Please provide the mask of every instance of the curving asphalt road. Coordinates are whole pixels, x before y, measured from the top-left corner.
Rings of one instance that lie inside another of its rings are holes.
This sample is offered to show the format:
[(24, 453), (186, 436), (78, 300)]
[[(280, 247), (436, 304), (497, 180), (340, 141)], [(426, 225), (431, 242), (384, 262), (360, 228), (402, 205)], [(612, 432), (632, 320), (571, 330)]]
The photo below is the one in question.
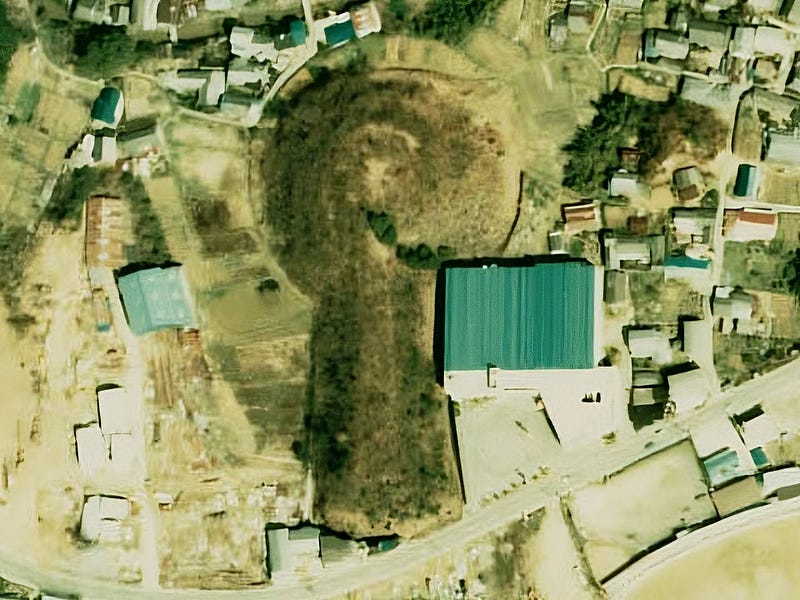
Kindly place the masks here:
[[(291, 598), (295, 600), (333, 598), (357, 589), (361, 589), (400, 578), (453, 548), (458, 548), (512, 523), (523, 515), (543, 506), (548, 499), (569, 491), (568, 486), (578, 487), (621, 469), (637, 460), (687, 438), (689, 425), (696, 425), (718, 418), (721, 414), (739, 412), (769, 398), (800, 397), (800, 362), (794, 361), (772, 372), (719, 395), (714, 401), (688, 414), (648, 427), (635, 436), (608, 445), (594, 444), (563, 453), (561, 458), (549, 465), (551, 475), (518, 488), (486, 507), (467, 514), (459, 521), (445, 526), (427, 536), (401, 544), (398, 548), (385, 554), (371, 556), (362, 562), (347, 563), (325, 570), (318, 576), (298, 581), (278, 583), (262, 589), (219, 591), (179, 590), (125, 587), (110, 581), (89, 581), (68, 572), (49, 572), (45, 566), (37, 565), (16, 553), (0, 548), (0, 569), (2, 576), (13, 581), (49, 590), (81, 594), (86, 599), (106, 600), (110, 598), (143, 600), (177, 598), (184, 600), (208, 600), (234, 598), (262, 600)], [(787, 511), (797, 503), (786, 503)]]

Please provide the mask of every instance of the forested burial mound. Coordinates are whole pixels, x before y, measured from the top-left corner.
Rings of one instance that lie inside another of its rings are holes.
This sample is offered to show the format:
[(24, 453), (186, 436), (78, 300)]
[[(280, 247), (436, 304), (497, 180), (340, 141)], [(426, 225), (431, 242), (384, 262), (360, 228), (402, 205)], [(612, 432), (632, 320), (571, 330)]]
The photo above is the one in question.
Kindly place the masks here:
[[(351, 71), (325, 72), (288, 102), (269, 141), (264, 168), (267, 189), (266, 216), (269, 239), (290, 279), (315, 302), (307, 412), (307, 438), (294, 442), (295, 451), (311, 464), (316, 480), (316, 517), (334, 528), (356, 535), (413, 534), (460, 515), (461, 497), (444, 393), (436, 384), (429, 329), (434, 309), (431, 301), (437, 261), (442, 257), (493, 254), (501, 244), (516, 211), (504, 186), (502, 140), (491, 124), (467, 111), (468, 93), (458, 82), (418, 72), (395, 70), (371, 73)], [(432, 260), (398, 260), (405, 250), (422, 245), (432, 250)], [(382, 215), (380, 232), (375, 226), (374, 215)]]

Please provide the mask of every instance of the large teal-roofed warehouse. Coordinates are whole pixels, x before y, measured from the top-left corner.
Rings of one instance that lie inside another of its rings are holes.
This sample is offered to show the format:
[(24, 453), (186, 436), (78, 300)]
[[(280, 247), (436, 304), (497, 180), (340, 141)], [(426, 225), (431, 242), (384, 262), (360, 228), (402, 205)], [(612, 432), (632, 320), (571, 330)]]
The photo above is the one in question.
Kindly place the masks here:
[(595, 329), (595, 305), (598, 300), (598, 268), (584, 261), (563, 261), (514, 265), (510, 264), (447, 267), (445, 271), (444, 345), (444, 372), (486, 370), (489, 365), (505, 370), (563, 369), (588, 369), (596, 366)]
[(195, 327), (195, 321), (191, 307), (187, 286), (180, 265), (171, 267), (146, 269), (120, 276), (117, 282), (125, 311), (132, 333), (139, 335), (168, 328)]

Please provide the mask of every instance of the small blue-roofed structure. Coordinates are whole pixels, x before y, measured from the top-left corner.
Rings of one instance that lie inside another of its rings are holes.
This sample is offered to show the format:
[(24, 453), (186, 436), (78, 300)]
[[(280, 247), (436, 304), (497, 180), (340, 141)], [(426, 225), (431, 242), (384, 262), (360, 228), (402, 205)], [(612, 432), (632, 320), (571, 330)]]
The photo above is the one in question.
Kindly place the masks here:
[(710, 264), (710, 259), (700, 259), (691, 257), (684, 255), (680, 256), (669, 256), (665, 258), (664, 263), (665, 267), (702, 269), (707, 269)]
[(705, 458), (702, 462), (711, 486), (716, 487), (736, 477), (741, 475), (739, 467), (739, 458), (735, 450), (729, 448), (725, 448)]
[(180, 265), (171, 267), (146, 269), (118, 277), (118, 286), (130, 328), (134, 334), (141, 335), (167, 328), (196, 327), (189, 299), (188, 289)]
[(305, 23), (300, 20), (293, 20), (290, 24), (290, 36), (296, 47), (305, 43), (307, 34), (306, 29)]
[(562, 369), (589, 369), (595, 367), (595, 305), (602, 290), (596, 288), (597, 268), (586, 261), (563, 261), (515, 265), (452, 266), (445, 269), (444, 338), (444, 372), (485, 370), (490, 365), (506, 370)]
[(355, 38), (356, 34), (352, 20), (348, 18), (347, 20), (339, 23), (335, 23), (329, 26), (324, 29), (325, 37), (325, 41), (329, 46), (334, 47), (345, 43)]
[(123, 113), (123, 98), (122, 93), (119, 89), (112, 87), (104, 87), (92, 105), (91, 114), (91, 118), (99, 125), (114, 128), (118, 125)]

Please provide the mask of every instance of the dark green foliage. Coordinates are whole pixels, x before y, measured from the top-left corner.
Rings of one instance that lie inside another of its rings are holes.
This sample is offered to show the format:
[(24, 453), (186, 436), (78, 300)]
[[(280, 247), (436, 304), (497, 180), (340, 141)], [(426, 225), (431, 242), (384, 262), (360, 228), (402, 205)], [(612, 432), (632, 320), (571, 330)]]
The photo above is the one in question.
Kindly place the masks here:
[(15, 115), (19, 122), (26, 124), (30, 122), (38, 106), (41, 94), (41, 86), (37, 83), (33, 83), (25, 82), (22, 87), (16, 99), (14, 109)]
[(563, 185), (584, 194), (595, 194), (606, 187), (609, 179), (619, 166), (618, 148), (636, 145), (643, 153), (642, 163), (646, 172), (655, 170), (661, 162), (686, 141), (692, 144), (699, 160), (712, 157), (723, 147), (727, 126), (718, 120), (711, 110), (674, 97), (667, 103), (660, 103), (632, 97), (615, 90), (593, 103), (597, 114), (589, 125), (579, 127), (572, 139), (563, 149), (570, 157), (564, 169)]
[(397, 241), (397, 231), (392, 216), (384, 212), (378, 212), (367, 209), (365, 212), (369, 225), (376, 237), (382, 244), (389, 246), (394, 246)]
[(139, 58), (146, 57), (152, 55), (154, 48), (153, 44), (136, 40), (127, 34), (124, 28), (101, 25), (91, 25), (75, 31), (74, 44), (75, 70), (80, 75), (93, 78), (109, 78), (132, 68)]
[(784, 272), (790, 292), (800, 301), (800, 249), (796, 249), (789, 259)]
[(19, 23), (9, 13), (7, 2), (0, 2), (0, 88), (4, 84), (11, 60), (20, 42), (26, 41), (31, 39), (30, 32)]
[[(418, 34), (437, 39), (449, 44), (460, 44), (474, 28), (488, 22), (500, 4), (500, 0), (430, 0), (424, 11), (413, 19), (411, 26), (412, 30)], [(406, 9), (403, 3), (402, 8)]]
[(4, 225), (0, 230), (0, 286), (2, 286), (3, 299), (10, 310), (11, 317), (14, 317), (19, 301), (16, 292), (24, 274), (27, 252), (30, 247), (32, 236), (24, 226), (16, 226)]
[(389, 10), (396, 19), (402, 20), (405, 16), (407, 9), (405, 0), (389, 0), (388, 6)]
[(143, 263), (162, 264), (172, 260), (161, 224), (152, 206), (151, 200), (141, 179), (126, 172), (121, 175), (121, 181), (125, 189), (131, 208), (135, 245), (127, 250), (127, 259), (132, 263)]
[(50, 201), (45, 208), (43, 218), (57, 224), (61, 224), (67, 221), (73, 221), (74, 226), (80, 221), (84, 203), (102, 179), (99, 169), (86, 166), (64, 173), (60, 176), (52, 194)]
[[(411, 247), (402, 245), (398, 245), (396, 251), (396, 257), (400, 260), (407, 266), (413, 269), (438, 269), (444, 257), (441, 256), (432, 250), (427, 244), (421, 243), (415, 247)], [(444, 252), (449, 255), (450, 249), (442, 245), (442, 249), (448, 249)]]
[(269, 277), (264, 279), (258, 284), (257, 288), (259, 292), (276, 292), (280, 290), (280, 286), (278, 281), (273, 278)]

